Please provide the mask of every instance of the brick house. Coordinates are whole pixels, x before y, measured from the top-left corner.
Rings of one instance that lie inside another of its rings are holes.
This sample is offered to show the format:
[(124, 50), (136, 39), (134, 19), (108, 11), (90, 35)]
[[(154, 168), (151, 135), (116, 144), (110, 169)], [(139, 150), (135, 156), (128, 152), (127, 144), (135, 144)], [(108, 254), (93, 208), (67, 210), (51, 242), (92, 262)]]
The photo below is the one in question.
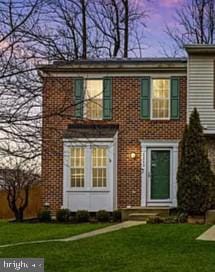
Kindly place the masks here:
[(117, 208), (142, 207), (177, 207), (177, 186), (176, 177), (178, 161), (178, 146), (190, 113), (194, 107), (198, 107), (205, 133), (208, 137), (209, 155), (214, 169), (215, 167), (214, 145), (215, 125), (214, 70), (215, 46), (193, 46), (186, 46), (188, 59), (167, 58), (137, 59), (81, 60), (70, 62), (56, 62), (52, 65), (42, 65), (38, 67), (44, 83), (43, 94), (43, 142), (42, 165), (42, 204), (48, 203), (53, 211), (63, 207), (75, 211), (81, 209), (92, 211), (103, 209), (111, 211)]

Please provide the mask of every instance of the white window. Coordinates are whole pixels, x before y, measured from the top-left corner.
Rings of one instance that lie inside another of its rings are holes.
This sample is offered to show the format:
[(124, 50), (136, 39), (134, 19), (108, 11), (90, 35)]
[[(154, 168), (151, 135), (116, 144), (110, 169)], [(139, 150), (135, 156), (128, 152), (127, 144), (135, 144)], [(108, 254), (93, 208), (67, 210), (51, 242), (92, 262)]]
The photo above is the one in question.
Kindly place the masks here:
[(152, 119), (169, 119), (170, 113), (170, 80), (168, 79), (152, 79), (151, 104), (152, 111), (151, 114)]
[(105, 146), (98, 146), (91, 148), (89, 145), (84, 147), (72, 147), (71, 150), (71, 187), (75, 188), (86, 187), (88, 183), (89, 187), (97, 188), (103, 188), (107, 187), (107, 178), (108, 148)]
[(103, 116), (103, 80), (87, 79), (85, 82), (85, 102), (84, 113), (86, 118), (93, 120), (102, 120)]
[(84, 182), (85, 162), (84, 164), (85, 159), (84, 148), (80, 147), (75, 147), (71, 149), (71, 187), (84, 187)]
[(102, 147), (95, 147), (97, 148), (93, 148), (93, 167), (92, 165), (93, 172), (92, 170), (93, 178), (93, 187), (106, 187), (107, 175), (107, 149)]

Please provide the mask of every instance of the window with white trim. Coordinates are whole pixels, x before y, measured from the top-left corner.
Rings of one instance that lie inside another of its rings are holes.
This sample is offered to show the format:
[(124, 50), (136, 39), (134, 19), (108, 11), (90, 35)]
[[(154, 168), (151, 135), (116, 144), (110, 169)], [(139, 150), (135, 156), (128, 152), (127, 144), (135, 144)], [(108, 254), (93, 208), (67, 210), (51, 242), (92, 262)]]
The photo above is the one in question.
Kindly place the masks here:
[(169, 119), (170, 115), (170, 80), (168, 79), (152, 79), (151, 103), (152, 105), (152, 119)]
[(94, 149), (93, 147), (93, 151), (92, 155), (93, 159), (92, 171), (93, 187), (106, 187), (107, 179), (107, 148), (101, 147), (95, 147)]
[(88, 187), (99, 188), (106, 188), (108, 183), (107, 178), (108, 156), (108, 146), (97, 146), (93, 147), (87, 146), (81, 147), (71, 147), (71, 187), (74, 188)]
[(85, 165), (85, 152), (83, 147), (73, 147), (71, 150), (71, 187), (84, 187), (84, 183)]
[(86, 79), (85, 82), (85, 98), (84, 113), (86, 118), (93, 120), (102, 120), (103, 118), (103, 80), (93, 79)]

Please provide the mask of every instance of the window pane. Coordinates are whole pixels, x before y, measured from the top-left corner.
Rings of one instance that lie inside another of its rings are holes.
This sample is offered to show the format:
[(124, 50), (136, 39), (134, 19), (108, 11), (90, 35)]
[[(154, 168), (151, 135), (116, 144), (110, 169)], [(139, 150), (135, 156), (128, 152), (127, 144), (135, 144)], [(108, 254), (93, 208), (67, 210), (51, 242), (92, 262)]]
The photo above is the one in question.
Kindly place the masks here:
[(84, 187), (84, 148), (80, 147), (73, 147), (75, 148), (71, 148), (71, 186), (74, 187)]
[(154, 118), (161, 119), (165, 119), (169, 117), (169, 91), (170, 93), (169, 86), (169, 80), (163, 79), (155, 79), (154, 81), (153, 79), (152, 90), (152, 117)]
[(103, 81), (101, 80), (86, 80), (86, 91), (85, 100), (86, 98), (85, 107), (85, 114), (87, 118), (96, 120), (101, 119), (102, 119), (103, 115)]
[(99, 147), (95, 147), (97, 148), (93, 148), (93, 153), (92, 164), (93, 162), (92, 168), (93, 166), (92, 173), (93, 183), (93, 187), (106, 187), (107, 185), (107, 148)]

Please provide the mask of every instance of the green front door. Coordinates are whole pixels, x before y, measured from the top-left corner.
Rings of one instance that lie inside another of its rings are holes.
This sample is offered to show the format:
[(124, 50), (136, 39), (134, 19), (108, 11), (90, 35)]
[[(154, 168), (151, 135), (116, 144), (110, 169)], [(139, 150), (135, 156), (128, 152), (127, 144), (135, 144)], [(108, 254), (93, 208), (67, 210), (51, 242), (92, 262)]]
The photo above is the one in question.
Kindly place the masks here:
[(162, 200), (169, 199), (170, 197), (170, 150), (151, 150), (151, 200)]

